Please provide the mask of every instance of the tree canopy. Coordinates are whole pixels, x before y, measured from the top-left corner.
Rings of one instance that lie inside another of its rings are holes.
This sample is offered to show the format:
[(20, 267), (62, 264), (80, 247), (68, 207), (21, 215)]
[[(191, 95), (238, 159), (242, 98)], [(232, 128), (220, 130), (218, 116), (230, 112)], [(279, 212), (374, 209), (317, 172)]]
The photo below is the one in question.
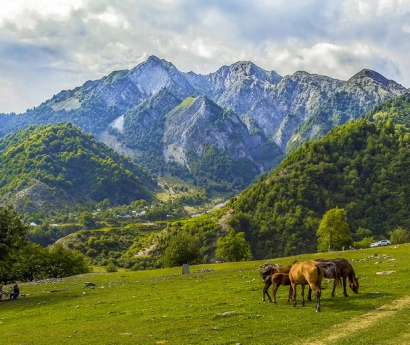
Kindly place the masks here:
[(220, 257), (227, 261), (245, 261), (251, 259), (251, 253), (249, 243), (246, 241), (244, 232), (236, 233), (232, 228), (227, 236), (218, 238), (217, 243), (217, 247), (215, 255), (216, 257)]
[(330, 210), (325, 213), (320, 223), (317, 231), (318, 241), (318, 250), (319, 252), (335, 250), (339, 250), (352, 244), (352, 236), (349, 225), (347, 221), (346, 211), (344, 209), (340, 209), (336, 207), (336, 208)]

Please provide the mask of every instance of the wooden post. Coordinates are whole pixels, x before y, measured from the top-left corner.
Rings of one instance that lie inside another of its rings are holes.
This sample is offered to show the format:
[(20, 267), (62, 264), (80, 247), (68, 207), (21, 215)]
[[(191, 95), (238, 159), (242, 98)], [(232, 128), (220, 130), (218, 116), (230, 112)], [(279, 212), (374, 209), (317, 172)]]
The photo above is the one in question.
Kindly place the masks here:
[(182, 273), (183, 274), (188, 274), (190, 273), (189, 268), (189, 264), (183, 264)]

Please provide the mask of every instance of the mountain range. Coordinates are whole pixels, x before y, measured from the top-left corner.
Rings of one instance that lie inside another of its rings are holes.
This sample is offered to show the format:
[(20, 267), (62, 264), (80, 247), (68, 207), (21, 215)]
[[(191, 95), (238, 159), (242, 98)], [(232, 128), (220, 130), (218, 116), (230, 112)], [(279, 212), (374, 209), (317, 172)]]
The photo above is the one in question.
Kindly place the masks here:
[(221, 68), (207, 75), (181, 72), (170, 62), (151, 56), (144, 62), (132, 69), (113, 72), (100, 80), (90, 81), (75, 89), (62, 91), (40, 105), (21, 114), (0, 114), (0, 137), (33, 124), (55, 124), (61, 122), (70, 122), (95, 135), (100, 140), (156, 173), (169, 173), (192, 179), (200, 177), (220, 183), (234, 183), (243, 188), (259, 173), (268, 171), (279, 164), (286, 155), (305, 141), (323, 136), (333, 127), (363, 115), (379, 102), (390, 99), (408, 92), (405, 87), (371, 70), (363, 70), (346, 81), (300, 71), (283, 77), (273, 71), (267, 71), (250, 62), (239, 62)]

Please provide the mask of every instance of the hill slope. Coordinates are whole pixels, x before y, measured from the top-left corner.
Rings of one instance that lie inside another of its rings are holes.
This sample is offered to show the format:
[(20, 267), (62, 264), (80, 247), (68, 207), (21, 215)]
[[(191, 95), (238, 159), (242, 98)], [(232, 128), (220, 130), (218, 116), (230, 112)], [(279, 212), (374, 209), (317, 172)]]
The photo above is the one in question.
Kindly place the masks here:
[(235, 213), (231, 225), (238, 231), (244, 231), (251, 244), (254, 256), (258, 258), (314, 251), (316, 247), (316, 233), (320, 219), (326, 211), (337, 206), (346, 209), (349, 223), (354, 234), (359, 227), (370, 230), (375, 237), (386, 235), (397, 226), (410, 227), (410, 217), (407, 211), (410, 205), (410, 180), (407, 173), (410, 167), (410, 134), (402, 127), (396, 128), (392, 120), (374, 123), (361, 119), (336, 128), (319, 141), (305, 144), (286, 158), (283, 163), (264, 180), (254, 185), (239, 196), (232, 205)]
[(258, 259), (316, 251), (317, 245), (316, 233), (323, 215), (329, 210), (336, 207), (343, 208), (347, 211), (347, 218), (355, 241), (361, 240), (364, 228), (376, 239), (389, 237), (389, 232), (400, 226), (406, 229), (410, 229), (410, 180), (408, 172), (410, 168), (410, 130), (409, 123), (410, 97), (406, 95), (394, 100), (385, 102), (367, 115), (370, 120), (364, 118), (349, 122), (332, 130), (320, 140), (304, 144), (291, 154), (271, 173), (230, 201), (223, 210), (194, 219), (176, 222), (169, 227), (168, 232), (157, 239), (158, 246), (154, 255), (160, 259), (166, 244), (172, 236), (181, 231), (197, 236), (200, 240), (207, 261), (213, 261), (217, 238), (226, 234), (230, 227), (237, 232), (244, 232), (250, 245), (253, 256)]
[(119, 155), (104, 145), (96, 141), (92, 135), (87, 135), (78, 128), (68, 123), (51, 126), (30, 127), (17, 133), (7, 136), (0, 140), (0, 193), (2, 203), (11, 202), (26, 210), (45, 208), (62, 207), (88, 201), (101, 201), (107, 197), (113, 205), (128, 203), (137, 199), (152, 199), (151, 192), (155, 185), (154, 181), (139, 167), (126, 158)]

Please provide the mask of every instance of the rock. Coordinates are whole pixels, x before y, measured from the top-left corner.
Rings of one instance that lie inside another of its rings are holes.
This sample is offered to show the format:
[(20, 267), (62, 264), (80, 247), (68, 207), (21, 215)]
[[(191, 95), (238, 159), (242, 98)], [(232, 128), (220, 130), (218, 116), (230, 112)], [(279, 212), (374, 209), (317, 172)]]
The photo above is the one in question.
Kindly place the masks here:
[(96, 286), (96, 284), (91, 282), (86, 282), (84, 283), (86, 287), (92, 287)]
[(377, 275), (386, 275), (396, 273), (396, 271), (384, 271), (380, 272), (376, 272)]
[(235, 314), (235, 311), (228, 311), (226, 312), (225, 312), (217, 314), (219, 316), (227, 316)]
[(212, 272), (216, 271), (213, 269), (201, 269), (195, 272), (196, 273), (201, 273)]

